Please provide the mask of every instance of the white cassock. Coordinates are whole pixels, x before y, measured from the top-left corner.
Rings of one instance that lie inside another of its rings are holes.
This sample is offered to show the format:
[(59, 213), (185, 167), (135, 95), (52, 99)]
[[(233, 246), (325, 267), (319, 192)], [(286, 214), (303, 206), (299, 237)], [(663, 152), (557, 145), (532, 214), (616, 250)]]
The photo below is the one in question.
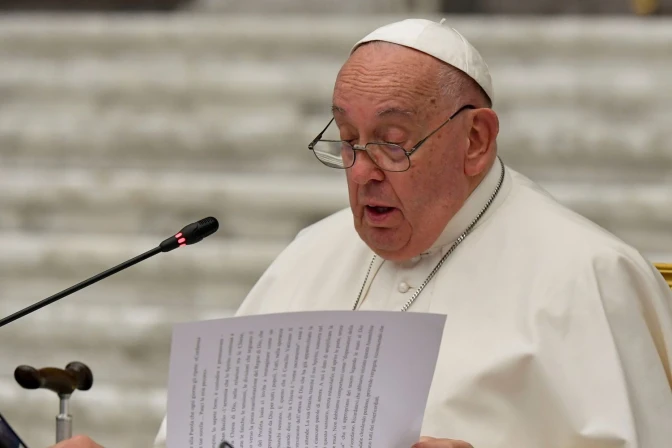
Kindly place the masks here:
[[(447, 321), (422, 429), (422, 435), (466, 440), (478, 448), (672, 448), (672, 293), (659, 272), (635, 250), (596, 225), (557, 203), (539, 186), (507, 167), (501, 190), (482, 219), (436, 274), (408, 312), (445, 313)], [(261, 277), (238, 311), (238, 315), (310, 310), (350, 310), (363, 284), (373, 254), (354, 231), (352, 214), (347, 208), (303, 230)], [(360, 309), (399, 310), (487, 202), (499, 181), (502, 167), (497, 163), (427, 253), (404, 263), (376, 262), (366, 285)], [(156, 441), (161, 446), (165, 437), (165, 420)]]

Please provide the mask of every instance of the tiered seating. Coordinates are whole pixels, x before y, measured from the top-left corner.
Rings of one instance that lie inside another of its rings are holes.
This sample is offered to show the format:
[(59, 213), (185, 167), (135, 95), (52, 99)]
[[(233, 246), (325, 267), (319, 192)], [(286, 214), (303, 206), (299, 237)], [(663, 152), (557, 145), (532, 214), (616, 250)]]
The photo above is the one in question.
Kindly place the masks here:
[[(76, 432), (86, 432), (106, 446), (141, 447), (150, 445), (164, 411), (171, 322), (226, 316), (233, 312), (259, 275), (299, 229), (348, 204), (342, 175), (322, 167), (305, 147), (328, 119), (332, 82), (352, 43), (376, 26), (396, 18), (331, 17), (267, 19), (185, 14), (166, 17), (13, 17), (0, 20), (0, 232), (4, 247), (0, 264), (0, 313), (5, 315), (155, 246), (182, 225), (209, 215), (218, 217), (223, 228), (205, 243), (153, 259), (1, 329), (0, 409), (34, 447), (51, 444), (57, 397), (19, 389), (10, 376), (18, 364), (62, 366), (75, 359), (88, 363), (96, 376), (93, 390), (73, 397)], [(672, 155), (668, 108), (672, 97), (672, 25), (668, 22), (479, 19), (462, 18), (452, 21), (482, 52), (491, 65), (501, 120), (500, 153), (511, 166), (540, 181), (559, 199), (627, 240), (658, 261), (672, 261)]]

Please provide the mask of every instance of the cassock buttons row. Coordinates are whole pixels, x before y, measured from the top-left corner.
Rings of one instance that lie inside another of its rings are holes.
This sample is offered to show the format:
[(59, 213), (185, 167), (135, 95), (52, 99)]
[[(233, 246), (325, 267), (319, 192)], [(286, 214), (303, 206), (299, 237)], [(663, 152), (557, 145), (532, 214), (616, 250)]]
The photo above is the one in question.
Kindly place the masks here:
[(401, 293), (405, 293), (409, 291), (410, 290), (410, 286), (405, 282), (401, 282), (398, 286), (398, 291)]

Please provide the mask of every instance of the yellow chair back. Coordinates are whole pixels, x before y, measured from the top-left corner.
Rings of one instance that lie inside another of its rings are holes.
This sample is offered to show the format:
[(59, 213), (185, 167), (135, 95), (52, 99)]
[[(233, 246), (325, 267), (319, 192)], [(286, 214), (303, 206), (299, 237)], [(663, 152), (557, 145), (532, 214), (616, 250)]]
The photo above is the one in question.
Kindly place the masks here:
[(661, 273), (667, 282), (671, 289), (672, 287), (672, 264), (670, 264), (656, 263), (655, 266)]

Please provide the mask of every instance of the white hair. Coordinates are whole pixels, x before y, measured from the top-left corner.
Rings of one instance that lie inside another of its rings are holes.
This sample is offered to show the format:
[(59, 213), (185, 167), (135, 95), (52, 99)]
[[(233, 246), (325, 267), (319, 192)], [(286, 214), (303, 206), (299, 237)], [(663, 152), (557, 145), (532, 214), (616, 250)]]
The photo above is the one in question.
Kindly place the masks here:
[(460, 70), (441, 61), (441, 66), (437, 75), (437, 82), (439, 86), (439, 92), (445, 98), (462, 103), (470, 103), (478, 107), (491, 107), (492, 103), (489, 97), (476, 81)]

